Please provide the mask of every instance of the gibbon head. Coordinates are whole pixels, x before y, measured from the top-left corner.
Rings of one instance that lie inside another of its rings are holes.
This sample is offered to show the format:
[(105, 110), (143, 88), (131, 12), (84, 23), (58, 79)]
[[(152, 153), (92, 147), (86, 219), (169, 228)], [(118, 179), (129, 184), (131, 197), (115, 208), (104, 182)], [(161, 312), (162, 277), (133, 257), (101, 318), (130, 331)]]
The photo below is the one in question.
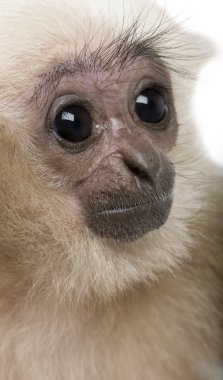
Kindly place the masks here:
[(0, 7), (0, 149), (1, 153), (0, 174), (0, 220), (1, 224), (0, 243), (2, 259), (7, 267), (13, 265), (13, 274), (22, 284), (32, 284), (32, 289), (41, 289), (48, 296), (52, 293), (77, 299), (94, 294), (105, 300), (136, 284), (156, 279), (171, 271), (187, 256), (188, 248), (192, 241), (190, 227), (201, 205), (202, 192), (195, 187), (193, 180), (199, 170), (195, 158), (199, 155), (196, 137), (190, 118), (193, 81), (202, 59), (202, 42), (185, 32), (151, 2), (125, 0), (120, 7), (120, 1), (84, 1), (81, 7), (78, 1), (46, 0), (24, 1), (2, 0)]

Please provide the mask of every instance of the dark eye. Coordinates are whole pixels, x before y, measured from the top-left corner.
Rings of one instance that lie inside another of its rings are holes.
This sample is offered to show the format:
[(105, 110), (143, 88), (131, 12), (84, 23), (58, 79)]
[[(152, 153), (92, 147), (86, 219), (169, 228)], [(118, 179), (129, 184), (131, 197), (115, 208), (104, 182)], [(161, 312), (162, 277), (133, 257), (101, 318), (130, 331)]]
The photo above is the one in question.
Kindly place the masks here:
[(167, 107), (164, 96), (158, 91), (153, 89), (146, 89), (140, 93), (137, 97), (136, 100), (135, 111), (140, 120), (146, 123), (157, 123), (161, 122), (164, 118), (166, 114), (167, 110)]
[(60, 137), (70, 142), (78, 142), (82, 141), (86, 139), (90, 136), (92, 129), (92, 119), (89, 113), (85, 108), (78, 106), (68, 106), (61, 110), (57, 115), (54, 121), (53, 126), (53, 131)]

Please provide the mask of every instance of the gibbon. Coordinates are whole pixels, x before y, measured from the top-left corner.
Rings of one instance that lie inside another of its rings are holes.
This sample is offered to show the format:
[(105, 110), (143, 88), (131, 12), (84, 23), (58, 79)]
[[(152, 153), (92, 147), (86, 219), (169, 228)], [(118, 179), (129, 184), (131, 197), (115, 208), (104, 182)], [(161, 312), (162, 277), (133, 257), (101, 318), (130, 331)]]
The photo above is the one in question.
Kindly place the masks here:
[(223, 380), (223, 253), (221, 175), (207, 158), (191, 117), (193, 90), (200, 67), (210, 56), (212, 48), (205, 40), (186, 31), (151, 0), (79, 0), (0, 0), (0, 289), (0, 380)]

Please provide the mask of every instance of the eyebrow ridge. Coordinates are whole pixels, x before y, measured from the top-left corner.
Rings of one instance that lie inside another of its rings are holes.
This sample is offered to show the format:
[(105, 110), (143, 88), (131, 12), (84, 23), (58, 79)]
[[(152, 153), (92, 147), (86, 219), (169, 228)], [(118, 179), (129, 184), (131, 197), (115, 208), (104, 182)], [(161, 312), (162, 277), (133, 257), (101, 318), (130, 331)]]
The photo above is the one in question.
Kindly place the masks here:
[(120, 41), (117, 44), (115, 39), (107, 46), (101, 46), (93, 52), (88, 52), (86, 47), (84, 47), (80, 54), (76, 57), (65, 60), (56, 65), (52, 65), (52, 68), (46, 72), (38, 76), (39, 83), (35, 86), (33, 94), (29, 102), (37, 102), (44, 94), (44, 103), (48, 103), (47, 102), (52, 93), (56, 92), (62, 77), (69, 74), (93, 72), (92, 73), (104, 72), (108, 71), (112, 74), (116, 70), (122, 72), (124, 68), (128, 67), (133, 63), (145, 57), (158, 57), (153, 49), (148, 47), (148, 43), (144, 43), (143, 41), (132, 41), (130, 44), (127, 38), (117, 38)]
[[(189, 60), (188, 49), (191, 46), (185, 46), (186, 42), (183, 40), (178, 42), (179, 47), (176, 47), (177, 41), (174, 42), (174, 49), (171, 43), (176, 36), (176, 32), (174, 24), (165, 22), (165, 26), (162, 22), (164, 15), (161, 15), (160, 21), (152, 30), (139, 32), (139, 28), (142, 22), (140, 17), (129, 27), (121, 32), (109, 42), (101, 41), (96, 49), (92, 52), (90, 46), (91, 42), (86, 42), (78, 56), (68, 59), (54, 66), (46, 72), (38, 75), (38, 84), (35, 86), (33, 94), (28, 102), (34, 102), (41, 106), (45, 105), (53, 94), (57, 91), (60, 81), (64, 75), (70, 74), (90, 72), (97, 73), (103, 71), (107, 71), (111, 74), (116, 70), (122, 71), (123, 69), (144, 58), (149, 58), (165, 66), (172, 71), (188, 78), (193, 79), (189, 73), (176, 64), (177, 61)], [(176, 56), (176, 50), (180, 51)], [(168, 41), (170, 45), (168, 48)]]

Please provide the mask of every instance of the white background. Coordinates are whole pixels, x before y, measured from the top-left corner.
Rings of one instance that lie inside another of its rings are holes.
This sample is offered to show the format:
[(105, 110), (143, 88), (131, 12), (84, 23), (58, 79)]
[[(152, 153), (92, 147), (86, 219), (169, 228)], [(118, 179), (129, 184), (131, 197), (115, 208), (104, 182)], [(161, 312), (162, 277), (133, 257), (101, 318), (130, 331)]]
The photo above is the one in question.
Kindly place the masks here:
[(213, 159), (219, 164), (223, 165), (223, 0), (213, 0), (209, 1), (201, 0), (158, 0), (162, 7), (165, 3), (170, 14), (180, 20), (189, 30), (201, 33), (213, 41), (217, 47), (218, 53), (216, 57), (202, 70), (199, 82), (198, 80), (195, 101), (195, 114), (201, 131), (201, 135), (208, 151)]

